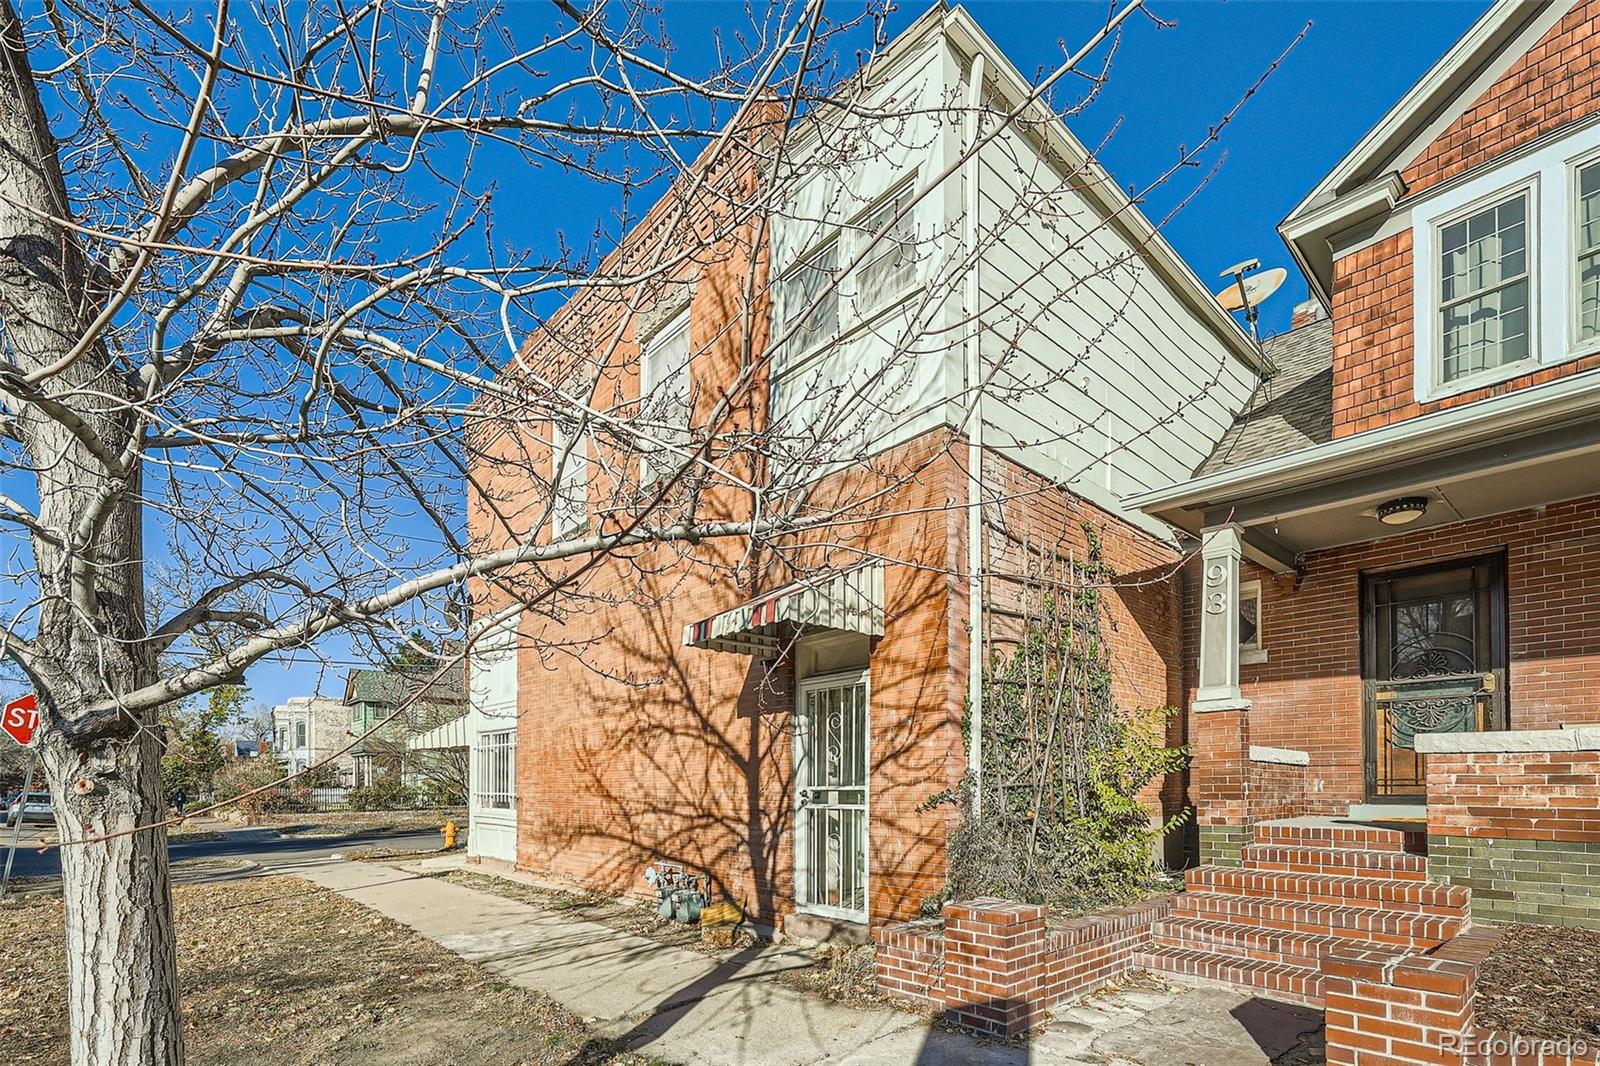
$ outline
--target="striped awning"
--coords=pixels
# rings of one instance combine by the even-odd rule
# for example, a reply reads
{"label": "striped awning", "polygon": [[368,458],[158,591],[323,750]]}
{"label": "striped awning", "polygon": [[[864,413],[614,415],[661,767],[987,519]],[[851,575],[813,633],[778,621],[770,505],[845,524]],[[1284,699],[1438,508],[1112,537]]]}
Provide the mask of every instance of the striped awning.
{"label": "striped awning", "polygon": [[407,746],[409,750],[430,750],[465,747],[470,746],[470,739],[468,735],[468,715],[464,714],[422,733],[407,738]]}
{"label": "striped awning", "polygon": [[840,572],[816,575],[791,584],[748,603],[684,627],[684,646],[768,657],[778,654],[783,640],[799,633],[829,631],[855,632],[878,638],[884,634],[884,574],[882,561],[874,561]]}

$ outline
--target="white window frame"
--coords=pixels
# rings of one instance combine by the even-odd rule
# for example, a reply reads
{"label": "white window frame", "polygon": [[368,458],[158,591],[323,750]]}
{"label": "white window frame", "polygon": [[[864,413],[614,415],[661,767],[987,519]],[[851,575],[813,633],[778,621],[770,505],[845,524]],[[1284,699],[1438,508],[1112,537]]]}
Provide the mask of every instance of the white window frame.
{"label": "white window frame", "polygon": [[[472,806],[476,809],[493,811],[514,809],[516,796],[516,729],[483,732],[477,735],[474,756],[476,773],[473,782]],[[504,780],[496,779],[503,772]]]}
{"label": "white window frame", "polygon": [[[652,373],[652,355],[660,350],[661,343],[682,334],[684,341],[684,363],[672,372],[683,376],[685,401],[688,407],[681,436],[671,443],[682,446],[687,444],[693,420],[693,395],[691,367],[694,359],[694,354],[690,328],[690,307],[687,305],[640,344],[639,355],[640,408],[642,413],[645,405],[665,377]],[[641,443],[640,448],[640,484],[648,484],[663,473],[671,463],[652,464],[649,459],[650,451],[659,450],[646,443]]]}
{"label": "white window frame", "polygon": [[[1427,403],[1511,380],[1600,351],[1600,337],[1577,341],[1575,194],[1577,168],[1600,159],[1600,122],[1591,122],[1583,128],[1459,181],[1448,182],[1418,201],[1411,209],[1413,272],[1414,400]],[[1442,323],[1440,313],[1439,233],[1443,226],[1525,189],[1528,196],[1529,358],[1447,382],[1442,381]]]}
{"label": "white window frame", "polygon": [[[1538,366],[1540,266],[1538,259],[1540,242],[1539,187],[1535,178],[1502,188],[1432,222],[1433,244],[1429,297],[1435,330],[1431,346],[1430,378],[1438,395],[1451,395],[1532,372]],[[1442,231],[1451,226],[1517,199],[1525,201],[1525,275],[1528,288],[1526,315],[1528,321],[1527,354],[1524,358],[1460,376],[1448,381],[1444,380],[1443,280],[1439,264]],[[1457,297],[1456,303],[1467,298]]]}
{"label": "white window frame", "polygon": [[[869,304],[856,289],[862,273],[879,256],[887,253],[887,247],[868,256],[846,273],[842,271],[869,243],[874,233],[862,229],[870,218],[904,195],[914,195],[920,187],[920,170],[915,168],[890,180],[884,192],[842,224],[829,228],[823,235],[811,243],[784,268],[784,281],[831,249],[837,249],[837,275],[835,282],[838,321],[831,337],[817,339],[792,351],[776,350],[771,361],[769,409],[773,407],[781,391],[778,383],[810,365],[814,359],[894,308],[903,304],[921,286],[923,273],[919,260],[914,259],[911,280],[897,291],[887,292]],[[920,244],[924,239],[917,229],[919,217],[930,200],[937,202],[937,191],[912,205],[906,220],[912,228],[913,240]],[[790,325],[787,309],[775,306],[773,338],[781,337]]]}
{"label": "white window frame", "polygon": [[1600,332],[1588,338],[1580,337],[1582,307],[1578,259],[1582,251],[1578,242],[1578,225],[1580,216],[1577,209],[1580,190],[1579,177],[1581,170],[1600,166],[1600,150],[1594,150],[1574,158],[1568,168],[1567,196],[1570,220],[1567,226],[1568,298],[1569,305],[1567,326],[1575,354],[1580,356],[1600,350]]}
{"label": "white window frame", "polygon": [[811,269],[816,262],[831,252],[834,256],[833,300],[834,306],[834,323],[831,331],[810,336],[798,331],[776,346],[773,351],[771,376],[775,378],[803,360],[812,352],[831,344],[839,337],[844,315],[839,271],[842,264],[843,246],[836,233],[816,244],[786,270],[778,285],[773,339],[781,338],[795,323],[794,318],[805,308],[789,308],[786,295],[791,281],[804,270]]}
{"label": "white window frame", "polygon": [[900,222],[910,226],[913,249],[910,276],[905,284],[876,294],[870,299],[860,291],[861,276],[891,253],[896,241],[887,234],[882,240],[874,241],[873,217],[888,210],[903,197],[916,195],[916,183],[908,178],[896,182],[864,211],[860,213],[852,224],[850,245],[851,260],[864,249],[870,248],[867,255],[848,275],[848,298],[851,322],[858,325],[871,321],[887,309],[900,304],[917,289],[921,272],[918,268],[915,250],[919,237],[917,230],[918,204],[912,204]]}
{"label": "white window frame", "polygon": [[1256,628],[1253,640],[1247,643],[1241,639],[1239,647],[1239,663],[1244,664],[1260,664],[1268,661],[1268,654],[1263,642],[1265,615],[1261,581],[1258,579],[1239,582],[1238,605],[1241,610],[1245,602],[1254,599],[1256,606]]}
{"label": "white window frame", "polygon": [[[584,529],[588,524],[588,434],[571,432],[558,421],[551,422],[551,498],[551,538],[559,538]],[[568,441],[574,442],[568,452]]]}

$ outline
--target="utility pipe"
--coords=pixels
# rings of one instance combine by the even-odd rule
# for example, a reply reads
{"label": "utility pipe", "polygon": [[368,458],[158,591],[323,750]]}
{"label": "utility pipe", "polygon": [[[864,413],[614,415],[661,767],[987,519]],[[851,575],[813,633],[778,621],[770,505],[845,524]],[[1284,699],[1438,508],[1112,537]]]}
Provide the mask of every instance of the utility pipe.
{"label": "utility pipe", "polygon": [[965,283],[964,311],[970,324],[965,345],[965,380],[971,407],[968,430],[967,564],[969,609],[968,706],[969,741],[967,758],[974,816],[980,814],[983,746],[983,555],[982,470],[984,425],[982,403],[983,387],[978,245],[979,233],[979,151],[972,150],[978,141],[985,60],[981,51],[973,55],[968,77],[966,141],[971,154],[965,165],[965,244],[969,263]]}

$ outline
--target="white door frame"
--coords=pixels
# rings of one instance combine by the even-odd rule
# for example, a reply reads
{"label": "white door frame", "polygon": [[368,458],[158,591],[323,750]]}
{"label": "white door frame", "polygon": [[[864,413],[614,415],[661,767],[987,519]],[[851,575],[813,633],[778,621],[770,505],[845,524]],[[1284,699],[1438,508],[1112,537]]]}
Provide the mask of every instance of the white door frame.
{"label": "white door frame", "polygon": [[[794,865],[795,903],[797,911],[858,922],[867,922],[871,912],[871,811],[872,729],[870,668],[856,668],[816,675],[800,681],[796,687],[795,726],[792,739],[793,757],[793,783],[791,790],[794,818]],[[864,717],[863,758],[865,762],[862,790],[862,851],[863,871],[862,890],[863,904],[861,911],[804,901],[809,871],[809,835],[811,828],[811,813],[800,801],[804,754],[802,719],[807,719],[806,703],[809,693],[816,690],[856,684],[863,686],[865,700]]]}

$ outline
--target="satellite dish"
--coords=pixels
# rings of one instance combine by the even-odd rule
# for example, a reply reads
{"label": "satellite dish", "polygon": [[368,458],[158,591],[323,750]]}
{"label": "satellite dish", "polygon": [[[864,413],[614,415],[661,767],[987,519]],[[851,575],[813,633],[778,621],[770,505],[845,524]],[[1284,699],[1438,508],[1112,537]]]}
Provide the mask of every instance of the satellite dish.
{"label": "satellite dish", "polygon": [[1226,310],[1232,312],[1255,308],[1279,289],[1287,277],[1287,269],[1279,267],[1246,277],[1234,276],[1236,280],[1216,294],[1217,301]]}

